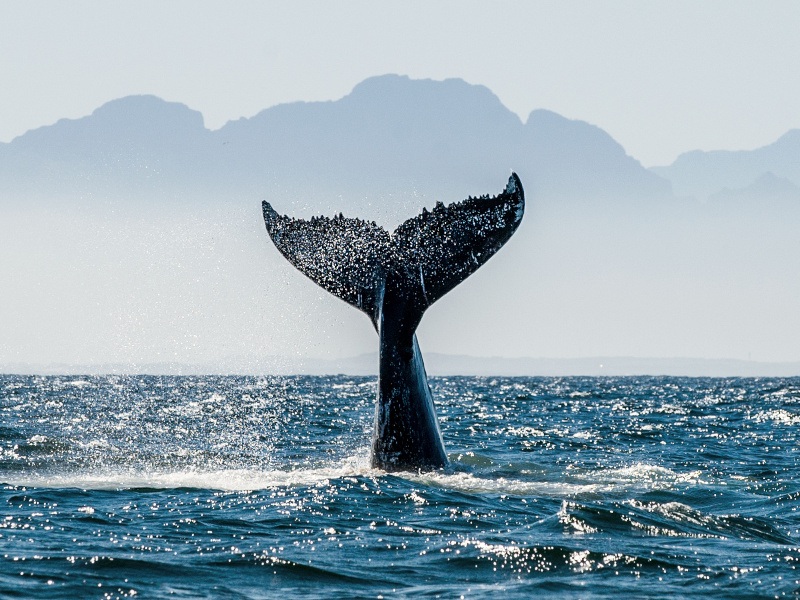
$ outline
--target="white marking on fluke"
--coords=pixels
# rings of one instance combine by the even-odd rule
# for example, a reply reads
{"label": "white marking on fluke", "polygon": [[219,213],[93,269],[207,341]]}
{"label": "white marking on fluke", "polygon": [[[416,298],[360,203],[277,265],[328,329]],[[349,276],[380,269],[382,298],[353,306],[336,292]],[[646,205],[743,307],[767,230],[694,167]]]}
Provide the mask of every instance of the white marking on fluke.
{"label": "white marking on fluke", "polygon": [[419,273],[421,286],[424,298],[425,298],[426,303],[430,303],[425,286],[423,271],[421,263],[419,266]]}

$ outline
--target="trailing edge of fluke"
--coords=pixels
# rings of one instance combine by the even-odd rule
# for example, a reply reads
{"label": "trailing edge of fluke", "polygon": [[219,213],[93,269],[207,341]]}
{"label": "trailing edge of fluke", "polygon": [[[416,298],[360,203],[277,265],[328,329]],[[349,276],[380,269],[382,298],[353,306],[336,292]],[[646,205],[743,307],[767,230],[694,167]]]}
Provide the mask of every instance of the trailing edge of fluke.
{"label": "trailing edge of fluke", "polygon": [[373,467],[389,470],[441,469],[448,463],[415,331],[426,309],[474,272],[502,247],[518,227],[524,214],[524,191],[518,176],[512,173],[503,192],[497,195],[472,198],[446,206],[439,202],[432,211],[422,210],[421,214],[406,221],[390,233],[374,223],[339,215],[333,218],[295,219],[279,215],[266,200],[262,205],[267,231],[280,253],[301,272],[329,292],[368,315],[380,338],[379,382],[371,460]]}

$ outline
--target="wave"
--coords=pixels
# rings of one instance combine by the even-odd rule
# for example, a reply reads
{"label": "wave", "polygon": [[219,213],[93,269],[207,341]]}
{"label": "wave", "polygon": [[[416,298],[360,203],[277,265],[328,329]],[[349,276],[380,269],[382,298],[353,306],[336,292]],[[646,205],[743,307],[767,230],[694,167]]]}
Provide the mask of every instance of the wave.
{"label": "wave", "polygon": [[75,488],[91,490],[144,489],[166,489],[189,488],[228,491],[248,491],[281,487],[314,486],[323,484],[332,479],[368,475],[378,475],[383,473],[372,469],[364,452],[343,459],[340,464],[308,468],[263,470],[259,469],[190,469],[156,471],[130,470],[48,474],[44,475],[25,475],[8,478],[4,483],[17,487],[40,488]]}
{"label": "wave", "polygon": [[[531,495],[556,498],[573,497],[592,497],[600,495],[670,489],[683,484],[706,484],[700,479],[701,471],[682,473],[659,466],[641,463],[637,463],[623,468],[587,470],[570,470],[566,473],[550,473],[550,479],[544,479],[540,476],[535,480],[522,477],[494,477],[489,473],[478,475],[472,472],[449,473],[444,471],[425,473],[399,473],[395,474],[418,483],[468,493],[485,493],[527,496]],[[520,476],[525,474],[525,469],[519,469]]]}
{"label": "wave", "polygon": [[[111,470],[42,474],[12,474],[4,479],[5,485],[30,488],[74,488],[91,490],[146,489],[167,489],[190,488],[226,491],[249,491],[285,487],[312,487],[326,484],[332,480],[357,477],[379,478],[388,476],[400,478],[419,485],[472,494],[490,494],[563,498],[590,498],[600,495],[670,489],[685,484],[702,485],[708,483],[702,480],[700,471],[681,473],[663,467],[641,463],[614,469],[572,470],[562,473],[537,474],[532,480],[526,464],[503,466],[504,477],[493,474],[492,469],[481,468],[455,463],[455,469],[427,472],[388,472],[370,467],[368,454],[365,449],[334,464],[287,469],[238,468],[234,469],[196,468],[173,470]],[[516,477],[506,475],[517,472]]]}

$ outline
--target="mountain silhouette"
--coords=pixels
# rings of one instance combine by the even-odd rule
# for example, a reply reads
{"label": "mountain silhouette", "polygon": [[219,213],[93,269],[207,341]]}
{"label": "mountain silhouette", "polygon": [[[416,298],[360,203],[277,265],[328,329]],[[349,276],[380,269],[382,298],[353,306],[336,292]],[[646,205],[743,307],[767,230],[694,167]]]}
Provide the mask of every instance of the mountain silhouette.
{"label": "mountain silhouette", "polygon": [[154,96],[131,96],[106,103],[88,116],[74,120],[63,119],[52,125],[33,130],[0,147],[0,172],[6,185],[17,192],[64,193],[92,193],[152,190],[163,186],[170,187],[197,176],[207,164],[209,158],[202,155],[207,151],[210,132],[204,128],[202,115],[181,104],[164,101]]}
{"label": "mountain silhouette", "polygon": [[773,143],[753,150],[735,151],[725,151],[721,150],[706,152],[697,150],[685,153],[678,157],[675,162],[668,166],[651,168],[653,172],[669,180],[672,184],[674,193],[678,196],[690,196],[703,200],[716,193],[725,190],[745,189],[767,173],[785,179],[794,184],[800,186],[800,129],[792,129]]}
{"label": "mountain silhouette", "polygon": [[604,198],[635,198],[646,199],[667,197],[671,195],[670,183],[659,177],[655,177],[637,161],[626,154],[624,148],[602,129],[581,121],[567,119],[549,110],[536,110],[531,113],[526,124],[521,156],[528,158],[524,166],[530,166],[533,190],[549,198],[579,198],[583,199]]}
{"label": "mountain silhouette", "polygon": [[645,169],[601,128],[542,110],[533,111],[525,124],[487,88],[455,79],[435,81],[388,75],[366,79],[340,100],[324,102],[300,102],[275,106],[250,117],[231,121],[215,132],[205,128],[201,114],[182,104],[164,101],[153,96],[132,96],[107,103],[88,116],[39,128],[0,146],[0,171],[6,192],[56,194],[184,193],[188,195],[220,193],[250,200],[268,195],[298,197],[331,194],[344,199],[397,193],[452,198],[482,190],[491,191],[514,168],[529,186],[528,195],[546,201],[638,200],[670,196],[669,182]]}

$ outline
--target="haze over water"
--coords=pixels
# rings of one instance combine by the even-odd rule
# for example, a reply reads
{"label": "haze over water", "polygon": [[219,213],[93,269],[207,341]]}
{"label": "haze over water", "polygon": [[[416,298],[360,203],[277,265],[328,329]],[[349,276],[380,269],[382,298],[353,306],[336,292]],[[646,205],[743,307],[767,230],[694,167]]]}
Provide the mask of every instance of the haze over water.
{"label": "haze over water", "polygon": [[[487,88],[455,79],[435,81],[388,75],[367,79],[338,101],[275,106],[212,131],[204,126],[202,115],[186,106],[151,96],[134,96],[107,103],[88,116],[43,127],[0,146],[0,215],[5,231],[0,240],[0,276],[12,286],[0,299],[0,312],[15,316],[0,322],[0,369],[6,372],[135,372],[274,373],[276,366],[297,365],[299,359],[340,359],[374,350],[374,333],[364,316],[323,294],[282,259],[266,237],[259,202],[266,198],[281,213],[304,217],[339,214],[376,221],[390,229],[438,201],[448,203],[501,191],[512,168],[520,175],[527,197],[527,213],[517,234],[486,266],[431,308],[418,331],[424,352],[478,356],[565,358],[603,357],[728,359],[798,363],[800,273],[800,135],[791,130],[765,148],[741,152],[689,153],[668,168],[646,169],[600,127],[540,109],[520,120]],[[764,374],[755,368],[738,374]]]}

